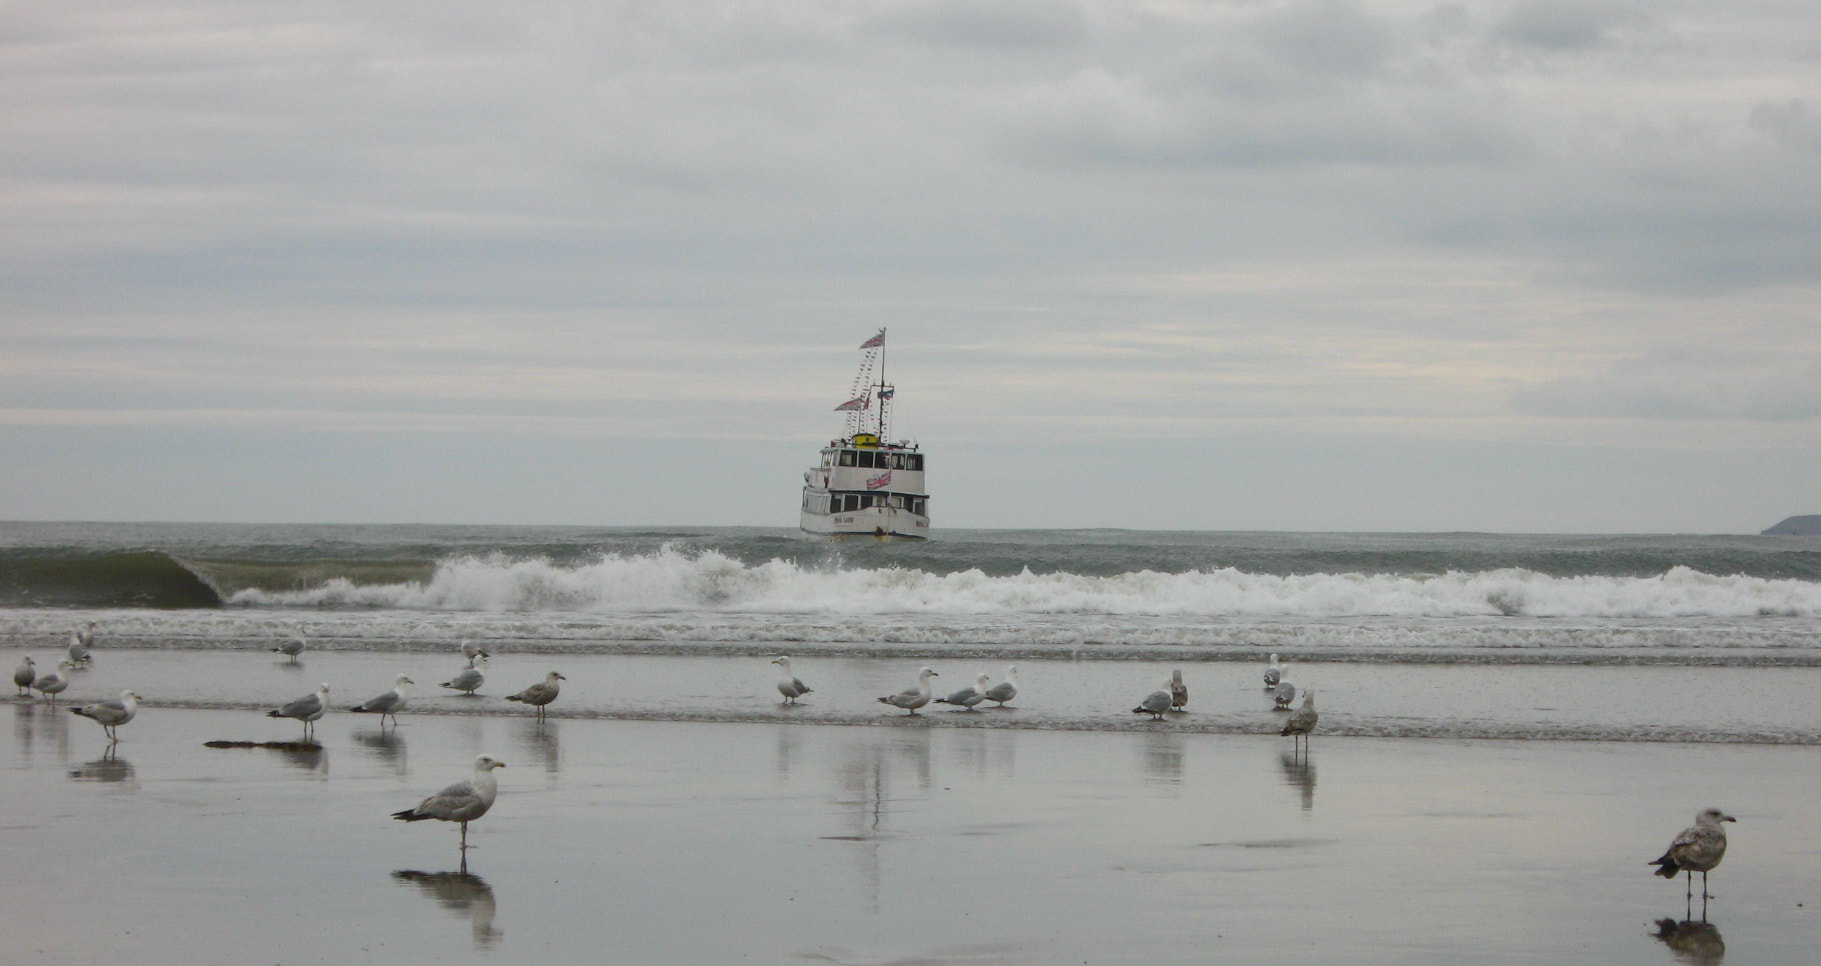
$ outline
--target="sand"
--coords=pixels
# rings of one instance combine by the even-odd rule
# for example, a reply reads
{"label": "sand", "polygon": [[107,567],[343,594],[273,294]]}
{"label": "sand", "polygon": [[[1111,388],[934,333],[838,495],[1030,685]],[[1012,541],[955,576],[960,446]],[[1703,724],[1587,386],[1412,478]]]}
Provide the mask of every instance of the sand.
{"label": "sand", "polygon": [[[202,747],[208,738],[287,739],[294,729],[249,711],[148,708],[108,759],[99,727],[61,711],[23,703],[5,708],[14,734],[0,749],[6,808],[0,850],[8,874],[0,898],[8,963],[249,964],[514,962],[693,963],[1666,963],[1713,960],[1711,935],[1687,954],[1653,937],[1655,919],[1684,917],[1683,884],[1653,877],[1647,864],[1703,805],[1718,805],[1739,818],[1708,912],[1729,963],[1791,963],[1811,959],[1820,889],[1821,828],[1812,821],[1821,747],[1315,736],[1306,762],[1291,761],[1289,740],[1247,735],[551,719],[408,713],[395,731],[341,712],[318,723],[321,753]],[[483,750],[506,760],[498,805],[471,829],[470,877],[461,877],[453,826],[390,821],[387,814],[460,777]]]}

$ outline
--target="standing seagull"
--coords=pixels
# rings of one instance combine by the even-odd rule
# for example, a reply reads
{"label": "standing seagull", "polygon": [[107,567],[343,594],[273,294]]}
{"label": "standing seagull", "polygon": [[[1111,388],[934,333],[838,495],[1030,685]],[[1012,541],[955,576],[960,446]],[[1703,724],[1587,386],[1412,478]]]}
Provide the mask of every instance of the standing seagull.
{"label": "standing seagull", "polygon": [[1282,679],[1286,669],[1284,665],[1280,664],[1278,654],[1272,653],[1270,657],[1270,663],[1264,673],[1264,686],[1266,690],[1274,690]]}
{"label": "standing seagull", "polygon": [[778,690],[784,697],[786,704],[797,704],[797,697],[814,691],[800,679],[794,676],[791,667],[791,659],[787,656],[781,656],[770,661],[781,667],[781,676],[776,685]]}
{"label": "standing seagull", "polygon": [[1018,690],[1015,679],[1016,665],[1009,665],[1002,681],[986,690],[985,698],[994,701],[1002,708],[1017,695]]}
{"label": "standing seagull", "polygon": [[29,697],[31,687],[37,676],[34,659],[27,653],[13,673],[13,680],[18,690],[18,695]]}
{"label": "standing seagull", "polygon": [[478,659],[484,659],[490,657],[490,654],[479,645],[472,642],[464,641],[461,646],[461,653],[472,662]]}
{"label": "standing seagull", "polygon": [[1695,824],[1680,833],[1661,857],[1649,863],[1660,867],[1655,874],[1672,879],[1683,870],[1688,871],[1688,899],[1692,903],[1692,874],[1699,871],[1703,877],[1703,903],[1711,897],[1707,891],[1707,874],[1720,863],[1726,851],[1727,840],[1721,823],[1737,821],[1717,808],[1707,808],[1697,815]]}
{"label": "standing seagull", "polygon": [[1273,694],[1274,710],[1287,711],[1294,700],[1297,690],[1293,684],[1286,680],[1279,682]]}
{"label": "standing seagull", "polygon": [[1152,714],[1154,721],[1162,720],[1164,713],[1172,708],[1171,681],[1166,680],[1161,688],[1148,694],[1131,712],[1137,714]]}
{"label": "standing seagull", "polygon": [[1305,747],[1309,736],[1316,727],[1319,719],[1314,702],[1315,694],[1312,690],[1305,693],[1302,707],[1292,713],[1280,735],[1293,737],[1294,742]]}
{"label": "standing seagull", "polygon": [[1171,695],[1171,711],[1185,711],[1188,698],[1188,689],[1184,681],[1181,669],[1173,670],[1169,688]]}
{"label": "standing seagull", "polygon": [[439,686],[464,692],[468,696],[473,696],[484,681],[484,674],[475,666],[480,657],[470,657],[468,667],[457,674],[449,681],[441,683]]}
{"label": "standing seagull", "polygon": [[880,702],[906,709],[910,715],[915,715],[918,709],[928,704],[932,696],[930,678],[940,675],[927,666],[920,669],[918,687],[908,688],[894,694],[877,698]]}
{"label": "standing seagull", "polygon": [[38,677],[30,686],[48,698],[51,704],[56,705],[56,696],[68,688],[70,682],[64,671],[74,667],[69,660],[65,659],[59,661],[56,668]]}
{"label": "standing seagull", "polygon": [[980,673],[977,677],[976,684],[953,693],[945,697],[936,699],[936,703],[945,703],[959,706],[968,711],[973,711],[977,705],[986,700],[987,682],[991,676],[986,673]]}
{"label": "standing seagull", "polygon": [[[67,648],[68,659],[73,667],[84,667],[91,663],[92,658],[89,646],[85,643],[81,632],[72,630]],[[91,633],[88,639],[92,640],[92,634],[93,622],[90,623]]]}
{"label": "standing seagull", "polygon": [[296,699],[275,710],[269,711],[267,716],[295,718],[304,723],[304,740],[309,740],[313,733],[313,723],[322,717],[328,708],[329,685],[325,682],[314,692]]}
{"label": "standing seagull", "polygon": [[396,712],[404,708],[407,703],[406,686],[416,683],[403,674],[398,674],[393,689],[349,709],[357,713],[377,713],[381,714],[380,721],[383,729],[386,716],[391,716],[395,725],[397,724]]}
{"label": "standing seagull", "polygon": [[422,801],[415,807],[394,813],[392,817],[400,821],[412,822],[430,819],[458,822],[461,827],[461,850],[467,850],[466,835],[468,823],[481,817],[490,809],[497,796],[497,781],[491,772],[506,765],[489,755],[481,755],[474,762],[474,775],[471,780],[454,783]]}
{"label": "standing seagull", "polygon": [[131,721],[135,716],[140,696],[130,690],[124,690],[119,700],[110,700],[68,709],[74,714],[92,719],[102,726],[111,743],[118,741],[117,726]]}
{"label": "standing seagull", "polygon": [[558,697],[560,685],[556,682],[567,679],[558,672],[550,671],[543,682],[532,685],[517,694],[507,696],[505,700],[525,703],[536,707],[537,718],[543,718],[545,714],[544,708]]}
{"label": "standing seagull", "polygon": [[269,650],[286,656],[292,664],[298,663],[298,658],[306,646],[306,640],[300,632],[295,638],[281,645],[269,648]]}

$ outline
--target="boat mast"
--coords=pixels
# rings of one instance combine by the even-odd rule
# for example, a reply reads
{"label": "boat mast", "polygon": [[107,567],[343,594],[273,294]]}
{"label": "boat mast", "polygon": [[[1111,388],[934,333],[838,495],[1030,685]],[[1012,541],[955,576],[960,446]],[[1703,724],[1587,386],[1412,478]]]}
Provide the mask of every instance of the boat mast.
{"label": "boat mast", "polygon": [[882,326],[879,336],[879,381],[876,395],[878,400],[877,431],[881,445],[887,441],[887,411],[891,396],[886,394],[885,357],[885,340],[886,329]]}

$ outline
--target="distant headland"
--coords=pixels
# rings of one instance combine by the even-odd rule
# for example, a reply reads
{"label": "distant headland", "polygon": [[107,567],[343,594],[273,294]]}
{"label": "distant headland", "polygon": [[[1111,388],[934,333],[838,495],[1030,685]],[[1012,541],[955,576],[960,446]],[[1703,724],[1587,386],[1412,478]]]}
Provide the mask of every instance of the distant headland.
{"label": "distant headland", "polygon": [[1762,531],[1762,535],[1821,536],[1821,515],[1799,515],[1789,517],[1772,527]]}

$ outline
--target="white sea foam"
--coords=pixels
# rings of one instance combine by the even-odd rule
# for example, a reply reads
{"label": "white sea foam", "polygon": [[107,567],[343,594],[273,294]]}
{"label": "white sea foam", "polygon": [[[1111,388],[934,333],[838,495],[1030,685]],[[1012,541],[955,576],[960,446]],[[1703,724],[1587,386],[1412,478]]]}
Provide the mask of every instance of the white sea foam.
{"label": "white sea foam", "polygon": [[1335,573],[1281,576],[1226,569],[1172,573],[1142,571],[1102,577],[1067,573],[989,575],[977,570],[938,574],[900,568],[813,568],[778,559],[752,566],[711,550],[691,553],[668,548],[648,555],[607,554],[588,563],[566,566],[542,558],[458,557],[442,561],[428,581],[370,585],[335,578],[315,588],[293,591],[242,590],[229,597],[231,607],[369,608],[391,610],[613,614],[702,613],[802,615],[950,615],[954,616],[1095,615],[1269,618],[1448,617],[1639,618],[1821,616],[1821,582],[1711,575],[1679,567],[1654,577],[1553,577],[1520,568],[1420,576]]}

